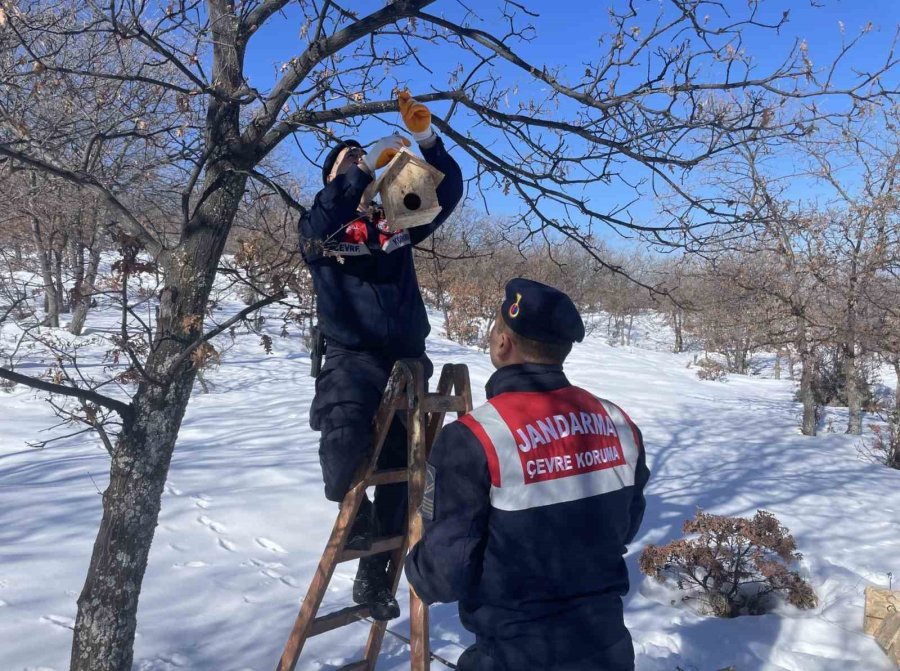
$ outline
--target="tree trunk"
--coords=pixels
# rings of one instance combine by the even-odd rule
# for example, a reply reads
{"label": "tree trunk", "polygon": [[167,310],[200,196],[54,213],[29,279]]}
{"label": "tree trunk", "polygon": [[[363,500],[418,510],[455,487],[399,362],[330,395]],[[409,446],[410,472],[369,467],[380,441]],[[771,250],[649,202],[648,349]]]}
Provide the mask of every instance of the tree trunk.
{"label": "tree trunk", "polygon": [[138,599],[159,512],[162,493],[175,441],[190,391],[190,385],[181,380],[166,390],[143,388],[135,402],[135,419],[120,437],[112,458],[109,486],[103,494],[103,516],[94,547],[86,582],[79,598],[70,669],[80,671],[131,670]]}
{"label": "tree trunk", "polygon": [[673,313],[673,324],[675,335],[675,340],[674,353],[682,353],[684,349],[683,340],[683,314],[681,310],[675,310]]}
{"label": "tree trunk", "polygon": [[69,302],[66,298],[64,279],[64,255],[65,243],[62,248],[53,250],[54,264],[54,272],[55,276],[54,280],[56,285],[56,294],[58,298],[58,309],[61,314],[68,314],[70,310],[69,307]]}
{"label": "tree trunk", "polygon": [[138,600],[160,508],[161,497],[175,443],[194,382],[195,371],[188,361],[172,372],[173,363],[203,331],[191,316],[203,315],[227,235],[245,187],[246,173],[237,169],[229,159],[213,160],[205,185],[212,193],[184,230],[178,252],[166,261],[154,347],[145,365],[149,377],[160,381],[172,374],[167,384],[142,381],[133,402],[133,416],[124,428],[113,454],[109,486],[103,497],[103,515],[84,588],[79,598],[70,666],[71,671],[126,671],[131,670]]}
{"label": "tree trunk", "polygon": [[856,347],[854,342],[843,344],[843,361],[849,417],[848,426],[846,433],[857,435],[862,434],[862,418],[861,399],[862,391],[860,387]]}
{"label": "tree trunk", "polygon": [[781,379],[782,366],[781,365],[781,357],[782,355],[781,350],[778,350],[775,355],[774,370],[774,377],[777,381]]}
{"label": "tree trunk", "polygon": [[78,301],[77,296],[83,285],[86,273],[85,246],[80,239],[72,242],[70,246],[70,270],[73,280],[73,288],[69,295],[69,301],[70,309],[74,311]]}
{"label": "tree trunk", "polygon": [[77,335],[82,334],[88,312],[93,299],[101,254],[99,241],[95,240],[90,255],[88,266],[83,277],[76,285],[72,292],[73,304],[73,315],[69,329],[72,334]]}
{"label": "tree trunk", "polygon": [[894,357],[891,362],[895,373],[894,407],[896,411],[900,411],[900,357]]}
{"label": "tree trunk", "polygon": [[53,274],[51,262],[51,251],[47,248],[40,222],[36,217],[32,217],[32,237],[36,248],[39,261],[44,292],[45,317],[42,323],[47,326],[59,327],[59,307],[60,297],[57,293],[57,286]]}
{"label": "tree trunk", "polygon": [[746,375],[749,369],[750,357],[750,343],[746,340],[741,346],[740,352],[739,369],[740,374]]}
{"label": "tree trunk", "polygon": [[816,404],[813,386],[815,366],[815,359],[805,336],[805,326],[801,326],[802,334],[798,349],[800,356],[801,369],[800,390],[800,397],[803,405],[802,434],[815,437],[817,429]]}

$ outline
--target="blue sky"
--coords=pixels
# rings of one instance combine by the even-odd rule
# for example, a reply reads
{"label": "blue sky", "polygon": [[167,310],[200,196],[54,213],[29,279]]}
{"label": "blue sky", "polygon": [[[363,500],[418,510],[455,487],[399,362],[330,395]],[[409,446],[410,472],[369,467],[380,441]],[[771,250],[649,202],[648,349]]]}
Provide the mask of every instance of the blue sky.
{"label": "blue sky", "polygon": [[[846,36],[852,36],[871,20],[873,28],[837,77],[844,82],[850,68],[875,69],[888,51],[900,18],[899,0],[822,0],[822,8],[806,0],[769,0],[761,5],[761,19],[776,20],[785,8],[790,11],[789,21],[777,35],[770,31],[749,31],[744,45],[762,71],[777,66],[797,40],[807,40],[809,55],[815,65],[830,61],[839,50],[842,36],[838,22],[843,22]],[[611,30],[607,10],[611,3],[582,0],[525,2],[539,16],[529,20],[535,28],[531,42],[518,45],[516,51],[533,63],[563,68],[558,78],[575,82],[583,75],[585,64],[600,57],[599,37]],[[246,70],[254,87],[266,91],[272,84],[278,65],[301,51],[307,42],[300,35],[302,17],[298,7],[292,6],[284,15],[275,17],[253,39],[248,50]],[[444,46],[423,46],[421,56],[435,74],[411,67],[389,73],[400,83],[409,85],[414,93],[445,88],[448,75],[459,63],[460,51]],[[635,189],[615,180],[609,184],[587,186],[585,193],[599,210],[630,204],[635,198]],[[518,98],[543,95],[544,84],[533,80],[512,66],[500,65],[497,70],[510,85],[519,84]],[[505,29],[495,2],[471,3],[484,19],[475,26],[496,33]],[[360,134],[361,141],[373,140],[391,130],[382,122],[397,123],[400,119],[394,114],[366,122]],[[512,214],[520,208],[519,202],[494,190],[487,195],[487,205],[497,214]],[[287,142],[282,152],[294,170],[318,172],[298,151],[294,142]],[[636,218],[649,221],[656,215],[654,202],[646,193],[628,209]],[[660,3],[653,0],[637,0],[636,5],[643,13],[633,23],[645,32]],[[462,10],[457,2],[440,0],[425,11],[458,19]],[[492,133],[479,128],[470,129],[474,138],[499,148],[504,146]],[[384,3],[379,0],[345,4],[361,15],[378,9]],[[725,7],[740,15],[746,11],[746,0],[724,0]],[[308,136],[297,136],[306,154],[316,157],[317,146]],[[630,183],[639,177],[642,169],[626,165],[624,174]],[[449,105],[436,102],[432,111],[443,116]],[[475,165],[461,156],[464,171],[471,174]],[[465,118],[454,117],[454,124],[465,130],[468,126]],[[636,68],[633,77],[642,78],[644,71]],[[483,208],[480,197],[472,203]],[[558,113],[565,115],[569,111],[562,107]],[[625,2],[613,2],[620,9]]]}

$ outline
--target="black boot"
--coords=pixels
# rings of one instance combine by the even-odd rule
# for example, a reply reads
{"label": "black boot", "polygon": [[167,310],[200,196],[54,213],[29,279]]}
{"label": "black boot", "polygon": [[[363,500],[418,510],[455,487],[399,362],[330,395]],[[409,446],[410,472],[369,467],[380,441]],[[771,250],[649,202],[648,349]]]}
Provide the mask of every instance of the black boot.
{"label": "black boot", "polygon": [[391,591],[387,569],[387,558],[384,554],[371,557],[365,557],[360,560],[358,571],[354,582],[353,599],[355,603],[368,606],[373,619],[384,621],[400,617],[400,608]]}
{"label": "black boot", "polygon": [[367,550],[371,548],[374,534],[374,506],[365,495],[361,502],[355,519],[351,527],[345,547],[351,550]]}

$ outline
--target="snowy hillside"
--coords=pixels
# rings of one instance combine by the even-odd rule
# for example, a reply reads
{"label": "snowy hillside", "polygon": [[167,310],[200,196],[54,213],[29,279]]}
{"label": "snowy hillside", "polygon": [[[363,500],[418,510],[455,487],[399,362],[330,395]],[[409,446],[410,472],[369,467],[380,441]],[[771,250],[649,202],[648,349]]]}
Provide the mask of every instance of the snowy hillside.
{"label": "snowy hillside", "polygon": [[[809,439],[799,434],[791,381],[731,376],[727,383],[701,382],[686,364],[693,356],[668,354],[655,345],[667,335],[656,328],[635,341],[653,348],[612,348],[597,334],[576,347],[566,367],[570,380],[622,405],[643,429],[652,471],[645,524],[628,555],[633,587],[626,604],[626,619],[635,640],[638,671],[712,671],[732,664],[739,671],[875,671],[893,668],[873,641],[862,634],[863,592],[868,584],[886,585],[889,570],[900,576],[900,474],[859,460],[855,439],[836,433]],[[336,508],[322,497],[316,437],[307,424],[314,383],[308,375],[309,362],[299,338],[280,339],[273,325],[274,353],[265,356],[255,336],[240,336],[219,367],[206,375],[210,393],[196,393],[190,404],[173,463],[140,604],[135,668],[142,671],[197,670],[233,671],[273,669],[334,520]],[[56,421],[40,396],[20,387],[0,395],[0,670],[67,669],[72,624],[100,515],[109,459],[97,440],[82,435],[36,450],[25,445],[71,429],[40,433]],[[731,620],[702,617],[669,602],[678,597],[637,573],[639,549],[680,536],[680,525],[700,506],[715,514],[750,515],[762,507],[775,513],[793,533],[804,558],[800,569],[817,591],[821,604],[811,612],[784,607],[776,614]],[[361,624],[311,640],[298,667],[305,670],[332,669],[354,658],[366,639],[367,625]],[[443,340],[438,329],[427,345],[437,368],[448,361],[469,365],[477,404],[484,399],[483,385],[492,370],[487,355]],[[459,624],[454,604],[432,609],[432,645],[438,654],[453,661],[473,639]],[[335,607],[349,604],[354,565],[340,568],[326,602]],[[404,644],[388,636],[378,669],[409,668]],[[405,634],[406,613],[390,627]]]}

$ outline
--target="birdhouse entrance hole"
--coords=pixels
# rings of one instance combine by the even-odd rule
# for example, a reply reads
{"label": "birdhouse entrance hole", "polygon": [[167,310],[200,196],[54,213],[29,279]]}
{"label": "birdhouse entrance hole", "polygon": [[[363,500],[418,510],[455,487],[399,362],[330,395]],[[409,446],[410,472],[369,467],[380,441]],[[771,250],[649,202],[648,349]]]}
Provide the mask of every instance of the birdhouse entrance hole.
{"label": "birdhouse entrance hole", "polygon": [[413,193],[409,193],[404,196],[403,201],[405,207],[409,210],[413,211],[418,210],[421,206],[421,198],[417,194]]}

